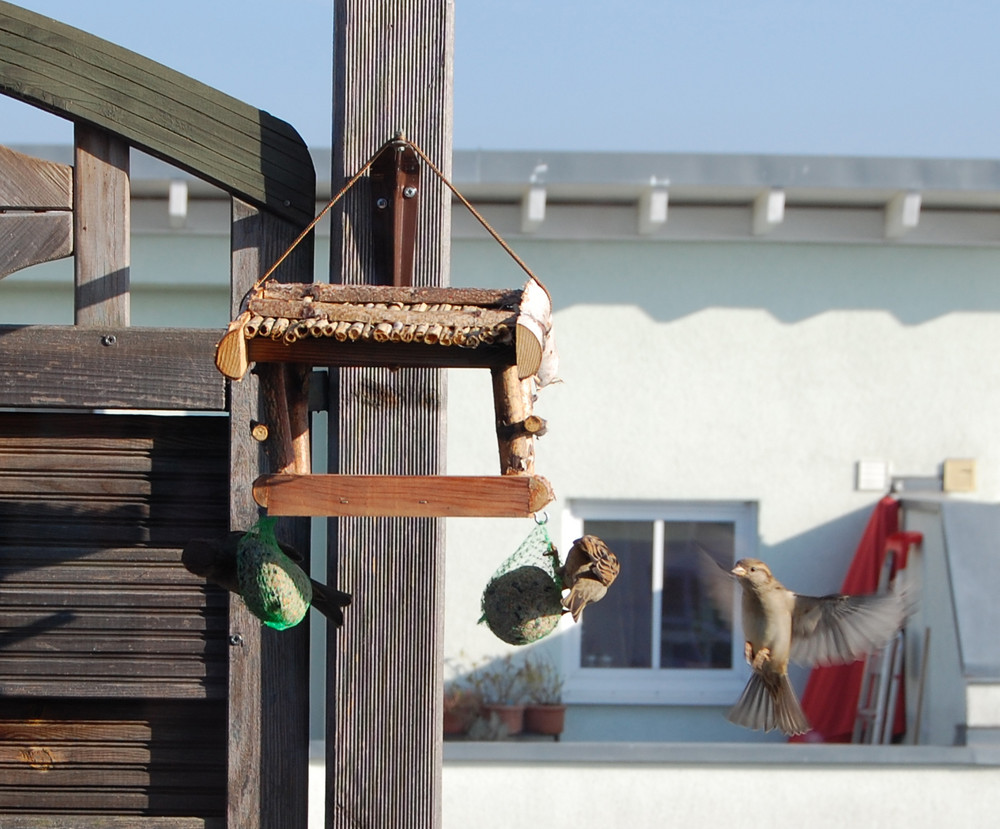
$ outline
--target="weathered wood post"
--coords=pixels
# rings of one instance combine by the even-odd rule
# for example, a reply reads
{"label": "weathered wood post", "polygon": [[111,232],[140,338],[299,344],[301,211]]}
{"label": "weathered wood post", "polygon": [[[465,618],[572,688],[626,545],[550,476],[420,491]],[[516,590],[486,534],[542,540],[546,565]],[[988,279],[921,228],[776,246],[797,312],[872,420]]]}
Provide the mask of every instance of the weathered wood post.
{"label": "weathered wood post", "polygon": [[[232,600],[229,613],[229,769],[227,829],[305,829],[308,821],[308,625],[281,632],[262,626],[241,601]],[[240,382],[230,384],[231,439],[230,443],[232,486],[230,493],[231,529],[246,530],[260,514],[249,484],[265,469],[280,471],[295,463],[289,456],[289,440],[278,440],[279,432],[290,425],[279,421],[260,385],[275,387],[298,375],[295,369],[286,365],[261,365]],[[234,197],[232,201],[232,314],[238,315],[242,297],[271,263],[277,260],[302,228]],[[285,281],[312,273],[312,239],[307,239],[277,271],[274,278]],[[279,536],[309,556],[309,525],[304,519],[282,519]],[[265,423],[272,434],[263,445],[252,435],[253,424]]]}
{"label": "weathered wood post", "polygon": [[[355,597],[343,629],[330,637],[328,661],[327,772],[327,825],[332,827],[389,826],[396,828],[440,826],[442,733],[443,519],[353,518],[331,519],[329,573]],[[401,130],[449,175],[451,161],[453,0],[336,0],[334,7],[334,67],[333,190],[337,190],[388,139]],[[346,474],[441,474],[444,470],[445,379],[441,369],[357,369],[330,369],[330,470]],[[358,284],[376,282],[370,193],[364,180],[350,192],[332,221],[331,281]],[[444,186],[425,170],[416,197],[419,201],[413,285],[445,285],[448,281],[450,237],[450,199]]]}

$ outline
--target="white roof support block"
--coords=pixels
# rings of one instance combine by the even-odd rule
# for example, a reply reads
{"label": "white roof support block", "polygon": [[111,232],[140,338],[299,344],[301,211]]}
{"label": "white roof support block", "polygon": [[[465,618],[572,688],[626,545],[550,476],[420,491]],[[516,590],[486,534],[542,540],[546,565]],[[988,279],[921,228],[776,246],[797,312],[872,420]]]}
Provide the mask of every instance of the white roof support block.
{"label": "white roof support block", "polygon": [[754,236],[765,235],[783,222],[785,209],[785,194],[783,190],[774,189],[762,193],[756,197],[753,204],[752,231]]}
{"label": "white roof support block", "polygon": [[889,239],[898,239],[918,226],[921,203],[921,194],[916,192],[899,193],[888,201],[885,210],[885,236]]}
{"label": "white roof support block", "polygon": [[538,230],[545,218],[547,196],[545,187],[538,185],[531,185],[522,198],[521,211],[521,233],[531,234]]}
{"label": "white roof support block", "polygon": [[185,227],[188,209],[188,187],[187,182],[180,180],[172,180],[169,185],[168,200],[169,227],[176,229]]}
{"label": "white roof support block", "polygon": [[638,206],[638,234],[643,235],[648,235],[665,226],[667,222],[669,197],[666,186],[651,186],[641,194]]}

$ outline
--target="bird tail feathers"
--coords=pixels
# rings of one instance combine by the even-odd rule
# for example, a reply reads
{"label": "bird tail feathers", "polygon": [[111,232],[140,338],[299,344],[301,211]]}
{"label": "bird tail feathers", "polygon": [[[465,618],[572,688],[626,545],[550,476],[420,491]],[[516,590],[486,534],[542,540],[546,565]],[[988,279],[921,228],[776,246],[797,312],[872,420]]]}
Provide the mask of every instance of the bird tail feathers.
{"label": "bird tail feathers", "polygon": [[575,622],[579,622],[583,610],[587,603],[585,598],[581,595],[575,594],[571,590],[570,594],[563,599],[563,605],[566,610],[570,612]]}
{"label": "bird tail feathers", "polygon": [[341,609],[351,604],[351,595],[322,584],[314,580],[310,580],[312,587],[312,595],[311,606],[322,613],[339,628],[343,623],[344,617]]}
{"label": "bird tail feathers", "polygon": [[740,698],[728,713],[727,718],[730,722],[755,730],[770,731],[777,728],[789,736],[807,733],[811,727],[801,707],[786,674],[766,678],[760,673],[754,672],[748,681]]}

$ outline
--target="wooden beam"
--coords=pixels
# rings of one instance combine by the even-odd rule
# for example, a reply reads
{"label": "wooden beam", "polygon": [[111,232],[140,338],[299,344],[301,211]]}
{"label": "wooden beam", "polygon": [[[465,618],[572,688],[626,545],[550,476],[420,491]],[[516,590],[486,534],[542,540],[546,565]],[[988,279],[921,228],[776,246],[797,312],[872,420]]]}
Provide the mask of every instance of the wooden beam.
{"label": "wooden beam", "polygon": [[309,338],[287,344],[262,337],[255,337],[247,342],[249,360],[253,362],[298,363],[321,366],[356,367],[390,366],[400,368],[490,368],[508,365],[515,361],[514,346],[482,346],[472,349],[458,347],[412,343],[381,343],[365,340],[340,342],[333,338]]}
{"label": "wooden beam", "polygon": [[[308,625],[281,632],[263,627],[240,600],[231,600],[229,614],[229,734],[228,829],[305,829],[308,822]],[[247,530],[260,514],[251,492],[252,481],[269,469],[299,468],[302,463],[302,420],[308,418],[304,387],[293,384],[289,366],[269,366],[262,374],[250,373],[242,382],[230,384],[230,459],[231,469],[230,512],[231,530]],[[232,217],[232,276],[231,313],[237,316],[243,297],[263,271],[283,253],[302,227],[234,198]],[[313,252],[311,239],[305,240],[276,272],[276,279],[304,281],[311,278]],[[277,527],[277,537],[295,547],[309,562],[309,521],[284,518]],[[274,435],[261,443],[253,435],[254,426],[276,417],[289,418],[268,431]],[[264,382],[274,385],[266,394],[261,387]],[[294,389],[291,404],[285,393]]]}
{"label": "wooden beam", "polygon": [[534,436],[524,425],[527,418],[532,415],[531,380],[520,380],[516,365],[492,370],[495,418],[501,474],[534,474]]}
{"label": "wooden beam", "polygon": [[71,166],[26,155],[0,145],[0,210],[60,210],[67,211],[72,210],[73,170]]}
{"label": "wooden beam", "polygon": [[512,475],[489,477],[457,476],[329,475],[267,475],[256,479],[253,488],[254,499],[272,515],[299,516],[500,517],[529,517],[542,509],[555,498],[551,487],[543,477],[527,475]]}
{"label": "wooden beam", "polygon": [[72,216],[70,212],[52,212],[36,213],[17,212],[7,213],[0,212],[0,238],[4,243],[0,250],[0,279],[16,271],[33,265],[64,258],[72,254]]}
{"label": "wooden beam", "polygon": [[315,208],[315,174],[308,148],[293,128],[275,117],[143,56],[59,22],[6,2],[0,2],[0,91],[79,123],[86,123],[119,134],[131,144],[278,215],[303,225],[313,217]]}
{"label": "wooden beam", "polygon": [[431,286],[403,287],[376,285],[365,285],[314,283],[291,283],[287,284],[267,282],[264,287],[263,298],[292,301],[308,299],[315,302],[360,304],[367,303],[400,303],[409,305],[426,304],[476,305],[492,308],[518,309],[522,295],[522,289],[497,289]]}
{"label": "wooden beam", "polygon": [[217,331],[201,329],[120,328],[95,329],[71,326],[0,326],[0,406],[70,408],[125,408],[224,411],[226,406],[225,381],[214,367],[213,358]]}
{"label": "wooden beam", "polygon": [[[406,829],[440,826],[443,698],[444,520],[407,517],[338,517],[329,523],[331,546],[327,572],[356,597],[342,629],[328,639],[327,784],[326,804],[328,829],[378,825]],[[337,189],[387,140],[401,130],[433,160],[446,177],[451,175],[453,0],[334,0],[332,180]],[[345,474],[436,475],[444,472],[446,373],[430,368],[342,368],[330,372],[330,470]],[[331,215],[331,282],[368,285],[375,281],[374,235],[370,219],[370,181],[361,181]],[[444,286],[448,282],[450,242],[450,193],[427,177],[419,192],[413,282],[418,287]],[[399,585],[419,585],[419,600],[401,599]],[[393,562],[391,567],[371,567],[371,561]]]}
{"label": "wooden beam", "polygon": [[100,129],[78,125],[75,131],[75,167],[76,185],[74,194],[75,285],[75,321],[77,325],[126,327],[130,320],[130,211],[129,146],[122,138]]}

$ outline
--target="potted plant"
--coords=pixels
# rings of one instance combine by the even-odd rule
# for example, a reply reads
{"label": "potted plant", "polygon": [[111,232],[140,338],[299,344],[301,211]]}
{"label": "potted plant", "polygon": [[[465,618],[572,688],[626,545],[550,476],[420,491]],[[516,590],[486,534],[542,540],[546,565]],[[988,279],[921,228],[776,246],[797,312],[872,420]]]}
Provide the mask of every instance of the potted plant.
{"label": "potted plant", "polygon": [[455,680],[445,685],[443,723],[445,735],[454,735],[463,734],[468,730],[479,714],[482,703],[480,695],[474,688],[459,680]]}
{"label": "potted plant", "polygon": [[525,731],[558,737],[564,729],[566,707],[562,702],[561,695],[564,679],[552,663],[538,659],[533,660],[529,657],[525,662],[522,675],[527,698],[524,719]]}
{"label": "potted plant", "polygon": [[475,666],[470,675],[471,684],[481,696],[483,716],[488,719],[498,718],[508,735],[518,734],[523,730],[524,710],[525,710],[523,685],[524,665],[515,665],[513,658],[509,655],[488,665]]}

